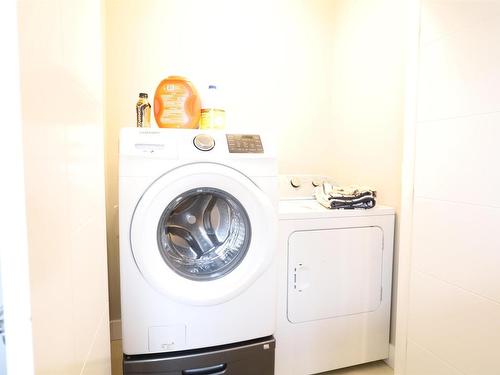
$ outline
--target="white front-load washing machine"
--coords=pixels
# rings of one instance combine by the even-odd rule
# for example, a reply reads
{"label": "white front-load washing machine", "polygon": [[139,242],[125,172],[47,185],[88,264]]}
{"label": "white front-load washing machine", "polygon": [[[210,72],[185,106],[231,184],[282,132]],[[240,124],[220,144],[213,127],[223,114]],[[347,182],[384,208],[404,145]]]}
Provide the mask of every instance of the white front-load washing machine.
{"label": "white front-load washing machine", "polygon": [[276,339],[276,375],[299,375],[314,374],[386,358],[389,353],[389,341],[394,222],[394,208],[380,206],[370,209],[328,209],[320,205],[313,197],[313,189],[328,177],[303,175],[299,176],[280,176],[279,231],[279,247],[277,259],[278,281],[278,301]]}
{"label": "white front-load washing machine", "polygon": [[121,294],[122,330],[125,374],[149,373],[154,374],[270,374],[274,365],[274,343],[276,296],[274,258],[277,241],[277,170],[273,144],[259,135],[227,134],[223,132],[176,129],[146,129],[124,128],[120,138],[119,198]]}

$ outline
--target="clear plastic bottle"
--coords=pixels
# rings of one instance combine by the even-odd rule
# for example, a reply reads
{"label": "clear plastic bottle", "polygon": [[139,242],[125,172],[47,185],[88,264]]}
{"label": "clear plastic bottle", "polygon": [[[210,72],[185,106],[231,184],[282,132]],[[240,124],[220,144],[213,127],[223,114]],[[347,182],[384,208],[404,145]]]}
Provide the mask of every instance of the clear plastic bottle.
{"label": "clear plastic bottle", "polygon": [[222,101],[220,94],[217,90],[217,86],[212,84],[208,86],[208,89],[206,93],[204,98],[202,98],[202,105],[200,123],[200,129],[224,129],[226,125],[226,119],[224,107]]}
{"label": "clear plastic bottle", "polygon": [[137,127],[144,127],[148,128],[151,127],[151,106],[148,100],[148,93],[139,93],[139,99],[136,105]]}

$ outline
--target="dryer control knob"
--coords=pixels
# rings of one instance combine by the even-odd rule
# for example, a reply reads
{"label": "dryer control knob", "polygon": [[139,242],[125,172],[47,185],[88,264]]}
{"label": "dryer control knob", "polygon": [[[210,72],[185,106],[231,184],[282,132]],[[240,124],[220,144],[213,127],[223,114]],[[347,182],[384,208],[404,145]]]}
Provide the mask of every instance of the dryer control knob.
{"label": "dryer control knob", "polygon": [[292,177],[290,181],[291,186],[295,188],[299,188],[301,185],[301,180],[297,177]]}
{"label": "dryer control knob", "polygon": [[194,138],[193,142],[196,148],[202,151],[209,151],[213,149],[215,145],[215,141],[214,140],[210,135],[204,134],[199,134]]}
{"label": "dryer control knob", "polygon": [[319,180],[315,179],[314,178],[311,182],[311,183],[313,187],[317,187],[322,183]]}

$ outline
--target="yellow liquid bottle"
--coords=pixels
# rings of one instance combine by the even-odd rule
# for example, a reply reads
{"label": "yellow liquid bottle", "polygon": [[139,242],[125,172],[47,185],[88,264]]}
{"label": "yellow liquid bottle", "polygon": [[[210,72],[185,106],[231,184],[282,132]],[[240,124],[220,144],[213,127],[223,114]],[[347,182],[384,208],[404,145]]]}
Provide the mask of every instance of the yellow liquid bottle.
{"label": "yellow liquid bottle", "polygon": [[225,111],[222,106],[220,98],[215,85],[209,85],[208,90],[205,98],[202,98],[202,105],[200,123],[200,129],[225,129],[226,123],[226,116]]}

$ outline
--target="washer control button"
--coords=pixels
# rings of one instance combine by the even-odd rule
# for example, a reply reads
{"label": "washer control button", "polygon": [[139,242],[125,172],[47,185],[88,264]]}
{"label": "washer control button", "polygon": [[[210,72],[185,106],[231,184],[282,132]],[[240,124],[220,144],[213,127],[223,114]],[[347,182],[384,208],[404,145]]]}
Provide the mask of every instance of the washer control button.
{"label": "washer control button", "polygon": [[205,134],[199,134],[194,138],[193,142],[196,148],[202,151],[208,151],[212,150],[215,146],[215,142],[213,138],[209,135]]}
{"label": "washer control button", "polygon": [[291,186],[295,188],[299,188],[301,185],[301,180],[297,177],[292,177],[290,181]]}

